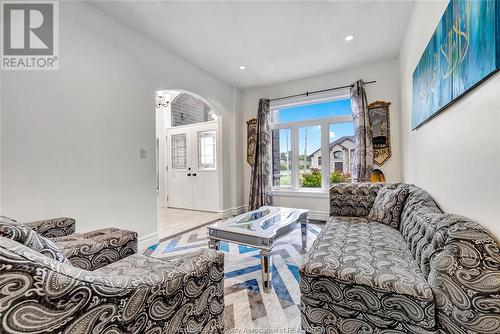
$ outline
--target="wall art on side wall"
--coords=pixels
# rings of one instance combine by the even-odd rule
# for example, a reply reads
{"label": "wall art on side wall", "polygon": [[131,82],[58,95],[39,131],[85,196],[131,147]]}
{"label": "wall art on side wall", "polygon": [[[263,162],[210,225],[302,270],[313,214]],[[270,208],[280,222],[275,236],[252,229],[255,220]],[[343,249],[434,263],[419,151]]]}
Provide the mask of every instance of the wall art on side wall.
{"label": "wall art on side wall", "polygon": [[373,141],[374,163],[379,166],[383,165],[391,156],[392,152],[391,150],[390,129],[390,120],[389,109],[391,102],[377,101],[368,105],[368,112],[370,124],[373,131]]}
{"label": "wall art on side wall", "polygon": [[258,119],[254,118],[247,121],[247,162],[251,165],[253,165],[254,159],[255,150],[256,142],[257,120]]}
{"label": "wall art on side wall", "polygon": [[500,67],[500,1],[451,0],[418,63],[413,74],[413,89],[412,128],[416,129],[480,83],[498,71]]}

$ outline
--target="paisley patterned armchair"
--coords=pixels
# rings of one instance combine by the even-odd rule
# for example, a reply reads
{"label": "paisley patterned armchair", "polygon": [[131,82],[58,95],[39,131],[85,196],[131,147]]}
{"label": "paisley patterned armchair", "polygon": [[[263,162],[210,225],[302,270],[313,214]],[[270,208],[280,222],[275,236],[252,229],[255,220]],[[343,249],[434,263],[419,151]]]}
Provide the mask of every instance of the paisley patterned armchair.
{"label": "paisley patterned armchair", "polygon": [[37,221],[24,224],[44,238],[49,238],[73,265],[82,269],[89,270],[95,270],[115,262],[133,254],[137,253],[137,232],[114,228],[106,228],[84,233],[75,233],[76,227],[75,219],[66,217],[57,218]]}
{"label": "paisley patterned armchair", "polygon": [[[433,334],[442,333],[459,334],[500,333],[500,254],[498,244],[486,230],[466,217],[443,213],[428,194],[417,186],[401,184],[394,185],[360,183],[334,185],[330,191],[330,219],[308,252],[301,269],[301,308],[302,326],[306,333],[412,333]],[[382,192],[386,198],[390,212],[379,221],[373,220],[372,208]],[[405,199],[400,202],[391,197],[390,189],[399,189],[404,186]]]}
{"label": "paisley patterned armchair", "polygon": [[75,219],[67,217],[62,217],[60,218],[56,218],[43,220],[32,222],[26,224],[33,230],[42,236],[47,238],[51,238],[67,236],[75,233],[76,227],[76,223]]}
{"label": "paisley patterned armchair", "polygon": [[9,238],[0,237],[0,333],[192,333],[223,333],[223,291],[224,263],[222,253],[207,249],[201,250],[171,262],[135,254],[110,265],[93,271],[82,270],[67,262],[50,258]]}
{"label": "paisley patterned armchair", "polygon": [[66,236],[56,237],[51,239],[73,265],[82,269],[89,270],[95,270],[103,267],[125,258],[136,253],[138,249],[137,236],[136,232],[114,228],[106,228],[84,233],[76,233]]}

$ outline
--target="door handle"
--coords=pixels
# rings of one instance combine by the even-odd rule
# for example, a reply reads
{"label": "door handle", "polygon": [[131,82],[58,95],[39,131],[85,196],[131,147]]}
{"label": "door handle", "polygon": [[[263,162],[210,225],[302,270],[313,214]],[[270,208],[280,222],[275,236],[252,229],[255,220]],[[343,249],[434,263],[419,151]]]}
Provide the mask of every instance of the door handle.
{"label": "door handle", "polygon": [[191,173],[188,173],[187,176],[191,176]]}
{"label": "door handle", "polygon": [[196,176],[196,173],[191,174],[194,176]]}

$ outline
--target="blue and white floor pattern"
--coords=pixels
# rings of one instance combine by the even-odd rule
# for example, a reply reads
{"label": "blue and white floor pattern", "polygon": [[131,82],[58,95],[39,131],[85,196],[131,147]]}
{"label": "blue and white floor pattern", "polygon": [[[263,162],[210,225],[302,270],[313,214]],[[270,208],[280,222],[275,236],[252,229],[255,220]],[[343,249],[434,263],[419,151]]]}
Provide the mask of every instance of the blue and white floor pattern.
{"label": "blue and white floor pattern", "polygon": [[[291,233],[277,241],[273,250],[272,257],[273,265],[272,280],[273,290],[269,293],[264,293],[262,284],[260,258],[258,249],[225,242],[221,242],[221,250],[225,255],[225,328],[227,333],[259,332],[266,333],[298,333],[300,326],[300,310],[299,268],[302,262],[302,258],[306,251],[302,248],[300,226]],[[161,242],[148,248],[145,253],[153,257],[174,259],[197,249],[208,247],[207,230],[206,226]],[[322,224],[310,223],[308,227],[308,235],[307,250],[311,245],[322,228]]]}

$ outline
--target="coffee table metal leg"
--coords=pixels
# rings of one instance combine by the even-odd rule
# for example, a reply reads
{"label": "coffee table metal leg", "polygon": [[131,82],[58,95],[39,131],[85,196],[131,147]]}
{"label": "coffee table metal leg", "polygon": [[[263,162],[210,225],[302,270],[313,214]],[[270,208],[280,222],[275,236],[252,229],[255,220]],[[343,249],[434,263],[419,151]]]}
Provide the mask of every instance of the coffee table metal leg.
{"label": "coffee table metal leg", "polygon": [[208,244],[209,248],[212,249],[216,250],[220,250],[220,241],[211,239],[209,239]]}
{"label": "coffee table metal leg", "polygon": [[272,286],[272,260],[270,251],[266,250],[261,250],[261,259],[262,277],[264,292],[268,293],[271,292]]}
{"label": "coffee table metal leg", "polygon": [[305,220],[300,223],[301,225],[301,231],[302,243],[302,247],[305,249],[307,245],[307,220]]}

